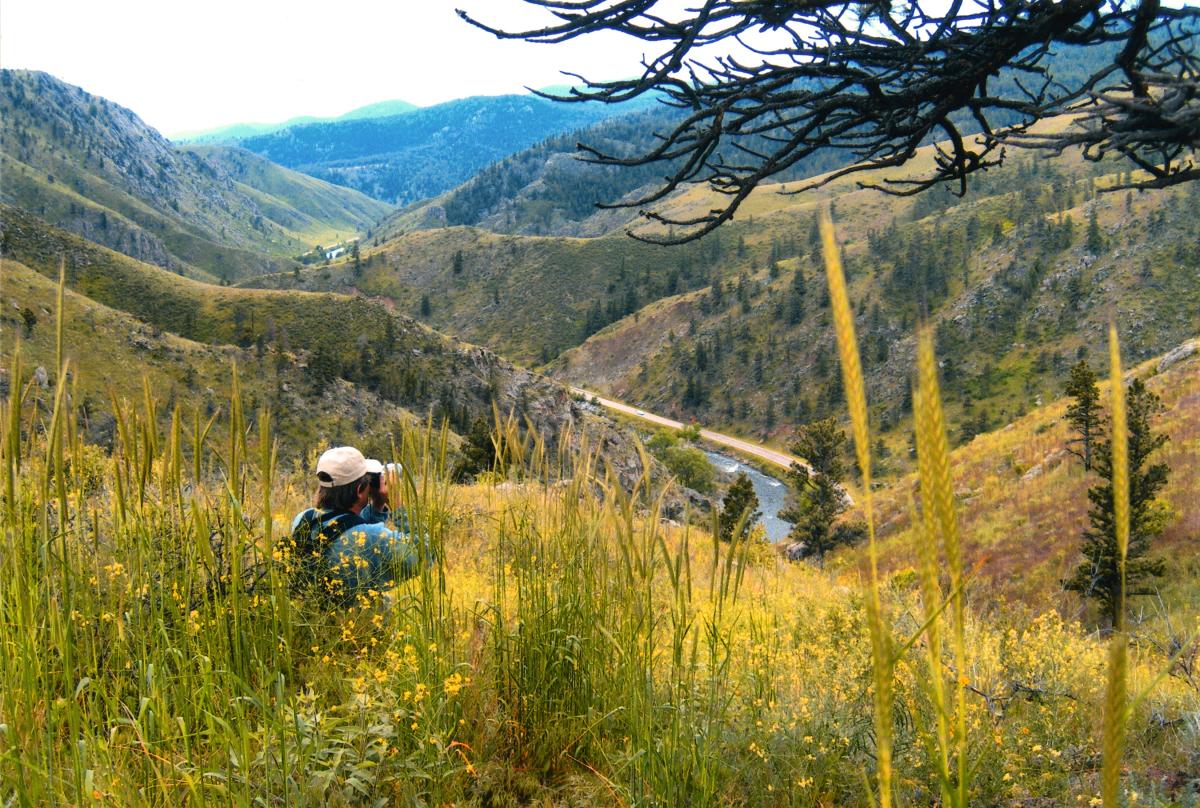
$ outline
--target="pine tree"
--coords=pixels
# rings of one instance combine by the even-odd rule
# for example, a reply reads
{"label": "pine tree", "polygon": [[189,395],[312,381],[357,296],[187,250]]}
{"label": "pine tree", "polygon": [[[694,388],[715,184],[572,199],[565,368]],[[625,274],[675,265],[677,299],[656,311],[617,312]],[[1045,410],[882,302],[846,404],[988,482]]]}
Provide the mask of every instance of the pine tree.
{"label": "pine tree", "polygon": [[1067,450],[1081,459],[1085,470],[1091,470],[1093,461],[1093,447],[1098,435],[1101,413],[1096,374],[1092,371],[1085,360],[1080,360],[1071,368],[1065,392],[1074,399],[1066,411],[1066,418],[1078,436],[1067,441]]}
{"label": "pine tree", "polygon": [[342,373],[337,354],[332,347],[324,342],[319,342],[313,351],[307,366],[307,375],[313,387],[314,392],[319,393],[323,392],[330,383]]}
{"label": "pine tree", "polygon": [[[724,497],[718,519],[720,540],[728,542],[746,538],[762,514],[758,510],[759,502],[749,477],[744,472],[739,474]],[[740,521],[741,527],[736,531]]]}
{"label": "pine tree", "polygon": [[[1147,583],[1148,578],[1161,576],[1165,570],[1164,560],[1147,558],[1153,540],[1161,534],[1164,527],[1163,510],[1156,500],[1156,495],[1165,485],[1169,469],[1165,463],[1147,464],[1149,456],[1166,442],[1167,436],[1152,432],[1149,419],[1162,407],[1159,398],[1147,389],[1141,380],[1134,380],[1127,390],[1129,501],[1129,531],[1124,580],[1126,597],[1153,594]],[[1070,578],[1063,582],[1064,588],[1099,602],[1102,617],[1110,627],[1115,625],[1121,602],[1121,578],[1115,524],[1111,441],[1106,440],[1096,445],[1094,467],[1101,479],[1101,483],[1089,489],[1089,528],[1083,532],[1083,560]]]}
{"label": "pine tree", "polygon": [[456,481],[465,482],[470,480],[480,473],[491,470],[495,464],[497,456],[490,420],[483,416],[474,419],[461,448],[461,455],[452,472],[452,476]]}
{"label": "pine tree", "polygon": [[789,325],[796,325],[802,320],[804,311],[804,303],[806,291],[805,278],[802,270],[798,268],[793,276],[788,297],[786,320]]}
{"label": "pine tree", "polygon": [[1104,240],[1098,222],[1096,206],[1092,204],[1086,240],[1086,249],[1095,256],[1103,250],[1104,244]]}
{"label": "pine tree", "polygon": [[24,328],[25,337],[31,336],[38,321],[35,313],[29,308],[25,306],[20,313]]}
{"label": "pine tree", "polygon": [[809,467],[794,465],[790,473],[799,503],[779,513],[782,518],[794,524],[788,539],[806,544],[807,553],[821,557],[848,536],[847,532],[834,530],[834,521],[847,507],[841,484],[848,470],[842,454],[847,435],[836,426],[835,419],[830,418],[802,426],[792,449],[792,453],[807,460]]}

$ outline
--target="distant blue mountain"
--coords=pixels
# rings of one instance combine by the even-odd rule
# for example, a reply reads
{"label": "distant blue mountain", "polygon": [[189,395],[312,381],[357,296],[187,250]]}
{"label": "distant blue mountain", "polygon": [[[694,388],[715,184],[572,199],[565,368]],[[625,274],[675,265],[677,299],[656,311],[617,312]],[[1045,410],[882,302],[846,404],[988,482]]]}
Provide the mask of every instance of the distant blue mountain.
{"label": "distant blue mountain", "polygon": [[405,204],[442,193],[460,184],[484,167],[553,136],[585,127],[612,116],[631,111],[635,106],[592,103],[557,103],[531,95],[508,95],[491,97],[471,97],[389,116],[304,123],[266,133],[237,138],[237,144],[280,164],[330,182],[357,189],[377,199],[396,204]]}
{"label": "distant blue mountain", "polygon": [[281,122],[271,123],[237,123],[211,129],[199,130],[178,134],[172,137],[173,142],[188,144],[235,144],[242,139],[271,133],[293,126],[311,123],[341,121],[390,116],[418,109],[417,105],[398,99],[377,102],[354,109],[339,116],[328,117],[310,116],[297,116]]}

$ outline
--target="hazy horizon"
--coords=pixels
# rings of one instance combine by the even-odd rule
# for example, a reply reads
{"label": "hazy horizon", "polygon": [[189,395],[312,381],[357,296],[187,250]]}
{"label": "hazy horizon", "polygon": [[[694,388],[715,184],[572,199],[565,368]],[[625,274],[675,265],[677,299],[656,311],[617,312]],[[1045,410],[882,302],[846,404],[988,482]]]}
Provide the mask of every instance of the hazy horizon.
{"label": "hazy horizon", "polygon": [[637,44],[615,35],[589,37],[559,47],[500,40],[459,20],[454,9],[461,6],[489,21],[517,29],[539,19],[521,0],[386,4],[352,0],[338,6],[340,23],[330,20],[329,6],[312,2],[236,4],[221,0],[203,9],[131,0],[101,5],[69,0],[10,0],[0,5],[0,67],[41,70],[129,108],[168,137],[244,123],[271,124],[302,116],[333,117],[372,103],[398,99],[424,107],[469,96],[510,94],[572,81],[560,71],[569,70],[598,79],[627,74],[640,57]]}

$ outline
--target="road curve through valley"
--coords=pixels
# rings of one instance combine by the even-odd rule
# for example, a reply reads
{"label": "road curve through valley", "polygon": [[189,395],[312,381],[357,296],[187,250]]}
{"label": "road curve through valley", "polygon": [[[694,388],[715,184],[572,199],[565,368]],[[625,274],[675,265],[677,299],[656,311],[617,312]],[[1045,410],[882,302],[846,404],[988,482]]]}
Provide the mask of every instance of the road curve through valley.
{"label": "road curve through valley", "polygon": [[[701,428],[700,435],[706,441],[724,446],[765,461],[786,470],[796,463],[807,465],[803,460],[787,453],[731,436]],[[576,387],[570,387],[573,393],[583,396],[589,400],[598,402],[601,406],[657,425],[679,430],[685,426],[682,422],[653,414],[627,404],[606,398],[590,391]]]}

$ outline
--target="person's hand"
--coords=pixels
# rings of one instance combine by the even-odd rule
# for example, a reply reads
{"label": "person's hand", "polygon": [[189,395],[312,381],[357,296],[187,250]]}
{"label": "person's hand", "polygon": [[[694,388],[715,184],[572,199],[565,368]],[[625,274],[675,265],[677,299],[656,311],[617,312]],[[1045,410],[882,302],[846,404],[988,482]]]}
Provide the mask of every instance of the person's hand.
{"label": "person's hand", "polygon": [[388,486],[388,473],[383,473],[379,475],[379,487],[371,491],[372,506],[375,510],[380,511],[389,509]]}

